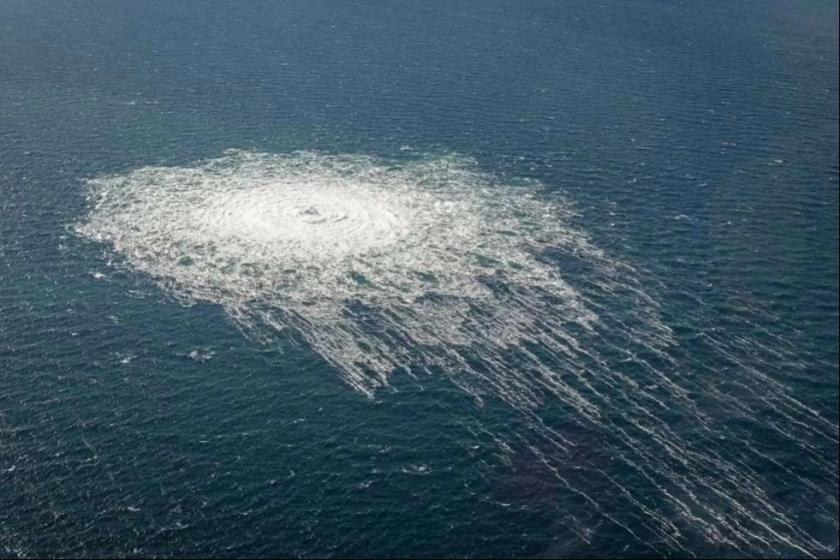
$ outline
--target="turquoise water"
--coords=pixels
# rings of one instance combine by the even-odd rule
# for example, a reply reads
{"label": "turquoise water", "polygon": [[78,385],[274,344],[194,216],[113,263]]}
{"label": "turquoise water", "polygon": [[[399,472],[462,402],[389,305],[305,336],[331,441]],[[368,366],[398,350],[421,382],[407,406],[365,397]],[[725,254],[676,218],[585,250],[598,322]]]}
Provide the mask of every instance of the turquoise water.
{"label": "turquoise water", "polygon": [[836,557],[838,552],[838,40],[836,3],[533,2],[391,3],[248,2],[242,4],[7,1],[0,2],[0,556],[337,556]]}

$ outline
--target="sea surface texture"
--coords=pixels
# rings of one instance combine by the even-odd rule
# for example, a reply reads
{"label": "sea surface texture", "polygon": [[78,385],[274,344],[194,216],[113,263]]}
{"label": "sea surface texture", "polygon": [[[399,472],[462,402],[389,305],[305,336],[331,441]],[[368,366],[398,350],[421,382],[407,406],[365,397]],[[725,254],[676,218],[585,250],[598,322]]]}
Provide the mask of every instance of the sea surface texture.
{"label": "sea surface texture", "polygon": [[838,5],[830,0],[545,2],[93,1],[0,0],[0,556],[733,557],[838,557]]}

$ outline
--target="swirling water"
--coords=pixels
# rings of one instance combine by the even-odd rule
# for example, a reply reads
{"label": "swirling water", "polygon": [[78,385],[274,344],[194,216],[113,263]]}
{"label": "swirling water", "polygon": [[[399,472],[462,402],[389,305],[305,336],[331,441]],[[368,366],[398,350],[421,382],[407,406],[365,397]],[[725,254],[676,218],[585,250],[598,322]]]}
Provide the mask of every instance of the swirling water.
{"label": "swirling water", "polygon": [[335,6],[286,3],[225,6],[3,3],[0,154],[3,220],[0,224],[0,555],[43,555],[710,556],[833,556],[838,547],[838,282],[837,11],[830,2],[705,7],[647,2],[492,5]]}

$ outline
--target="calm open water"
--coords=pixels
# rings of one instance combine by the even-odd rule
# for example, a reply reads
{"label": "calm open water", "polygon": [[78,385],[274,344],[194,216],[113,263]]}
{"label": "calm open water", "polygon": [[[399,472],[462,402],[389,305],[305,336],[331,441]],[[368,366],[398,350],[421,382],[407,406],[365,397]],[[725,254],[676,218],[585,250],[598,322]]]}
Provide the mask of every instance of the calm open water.
{"label": "calm open water", "polygon": [[[837,557],[838,541],[838,6],[834,1],[696,2],[625,0],[610,2],[69,2],[0,0],[0,556],[698,556]],[[290,196],[276,185],[303,185],[301,213],[284,215]]]}

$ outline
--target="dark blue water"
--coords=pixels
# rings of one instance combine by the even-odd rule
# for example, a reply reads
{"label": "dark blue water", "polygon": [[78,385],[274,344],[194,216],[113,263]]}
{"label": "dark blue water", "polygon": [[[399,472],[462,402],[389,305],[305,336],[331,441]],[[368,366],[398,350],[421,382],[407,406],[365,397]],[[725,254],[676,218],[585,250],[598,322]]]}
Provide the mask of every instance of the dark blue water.
{"label": "dark blue water", "polygon": [[[705,2],[359,2],[66,2],[0,0],[0,556],[708,556],[838,556],[838,8],[831,1]],[[127,266],[108,246],[75,234],[91,209],[84,180],[152,166],[189,167],[232,148],[262,153],[362,154],[396,165],[408,158],[459,155],[490,176],[538,182],[574,205],[570,226],[633,274],[605,285],[589,260],[560,252],[543,255],[599,316],[592,330],[568,327],[579,348],[562,359],[537,346],[528,349],[598,409],[590,417],[569,404],[568,394],[542,386],[537,407],[524,412],[490,389],[481,403],[456,384],[453,367],[416,378],[397,370],[371,399],[347,384],[338,368],[293,332],[258,341],[211,300],[185,307],[156,278]],[[504,368],[529,376],[514,347]]]}

